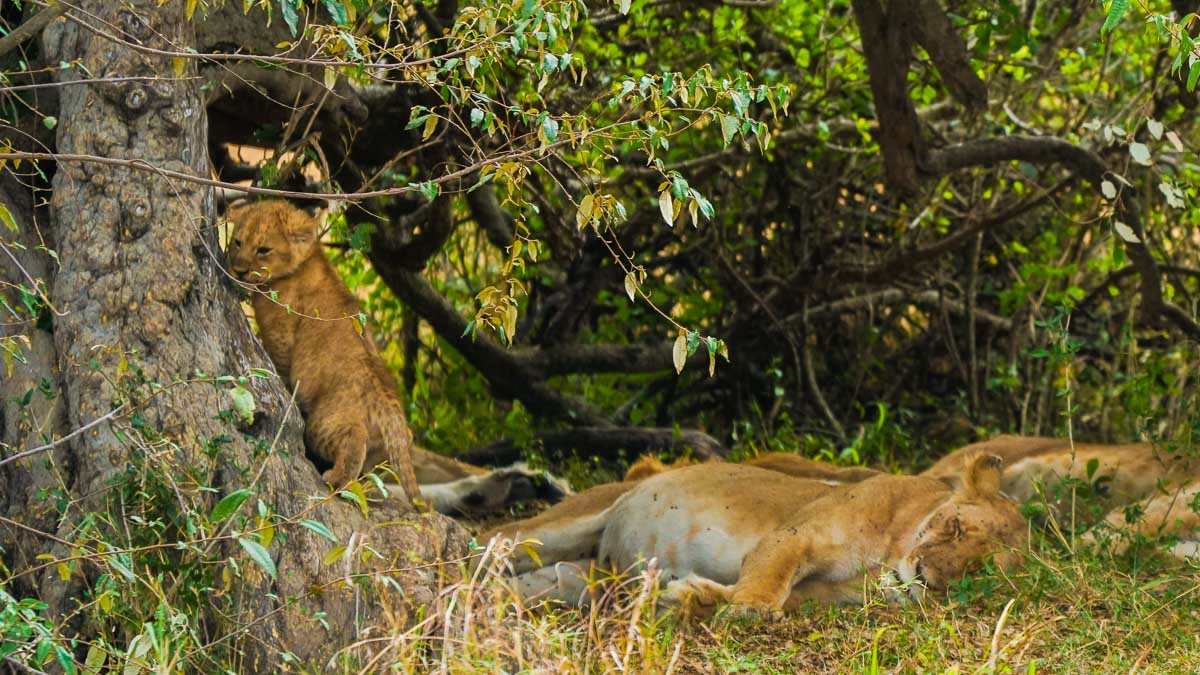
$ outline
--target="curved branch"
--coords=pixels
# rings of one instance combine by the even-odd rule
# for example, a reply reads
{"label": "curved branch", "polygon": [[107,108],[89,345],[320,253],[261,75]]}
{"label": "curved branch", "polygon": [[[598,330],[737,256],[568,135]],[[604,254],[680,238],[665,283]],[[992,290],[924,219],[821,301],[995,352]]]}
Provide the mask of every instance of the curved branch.
{"label": "curved branch", "polygon": [[[699,430],[677,430],[670,428],[598,428],[578,427],[570,430],[549,432],[535,437],[535,443],[540,444],[544,451],[558,455],[571,451],[609,459],[619,458],[623,452],[629,459],[641,453],[660,451],[680,455],[690,450],[693,457],[704,459],[724,457],[728,451],[716,439]],[[512,440],[506,440],[468,451],[459,456],[459,460],[482,465],[505,465],[523,459],[523,452]]]}
{"label": "curved branch", "polygon": [[570,424],[609,427],[611,423],[587,403],[567,396],[541,381],[538,375],[512,353],[485,336],[473,338],[466,335],[468,323],[418,272],[403,267],[391,253],[384,238],[375,235],[369,258],[380,276],[397,297],[432,326],[437,334],[463,355],[487,380],[494,389],[520,401],[536,415],[560,419]]}

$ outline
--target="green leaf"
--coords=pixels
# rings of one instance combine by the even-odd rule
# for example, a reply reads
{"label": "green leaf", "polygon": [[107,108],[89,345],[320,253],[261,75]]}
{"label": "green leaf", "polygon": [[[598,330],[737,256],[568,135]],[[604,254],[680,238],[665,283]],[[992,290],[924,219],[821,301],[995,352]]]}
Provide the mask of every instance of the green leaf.
{"label": "green leaf", "polygon": [[54,649],[56,660],[65,673],[72,675],[77,672],[74,660],[72,655],[68,650],[61,646],[55,645]]}
{"label": "green leaf", "polygon": [[724,144],[728,145],[730,141],[734,138],[738,130],[738,122],[736,118],[724,115],[720,115],[720,119]]}
{"label": "green leaf", "polygon": [[686,345],[687,347],[687,355],[690,357],[696,352],[700,343],[700,336],[698,332],[694,331],[690,331],[687,335]]}
{"label": "green leaf", "polygon": [[432,181],[426,181],[416,185],[422,195],[426,197],[427,200],[431,202],[437,197],[440,192],[440,186]]}
{"label": "green leaf", "polygon": [[1200,80],[1200,59],[1190,64],[1186,86],[1188,91],[1191,92],[1196,89],[1197,81]]}
{"label": "green leaf", "polygon": [[338,0],[323,0],[323,5],[338,25],[346,25],[348,22],[348,15],[342,3]]}
{"label": "green leaf", "polygon": [[250,489],[241,489],[227,495],[218,502],[214,507],[210,516],[210,520],[214,523],[219,523],[225,520],[235,513],[238,509],[253,493]]}
{"label": "green leaf", "polygon": [[238,539],[238,542],[256,564],[260,567],[273,579],[277,579],[277,570],[274,562],[267,550],[260,544],[252,539],[243,537]]}
{"label": "green leaf", "polygon": [[294,0],[279,0],[281,10],[281,14],[293,37],[297,36],[298,18],[295,6],[293,4]]}
{"label": "green leaf", "polygon": [[256,407],[253,395],[250,391],[239,385],[229,390],[228,391],[233,403],[235,411],[249,424],[253,424],[254,414]]}
{"label": "green leaf", "polygon": [[7,206],[0,202],[0,221],[7,226],[9,230],[16,232],[18,229],[16,222]]}
{"label": "green leaf", "polygon": [[542,124],[543,132],[548,143],[552,143],[556,140],[559,130],[559,122],[553,118],[547,117]]}
{"label": "green leaf", "polygon": [[49,130],[53,130],[57,125],[58,121],[55,116],[45,116],[42,120],[44,127]]}
{"label": "green leaf", "polygon": [[1112,0],[1109,9],[1107,17],[1101,29],[1102,36],[1112,31],[1129,10],[1129,0]]}
{"label": "green leaf", "polygon": [[322,523],[318,521],[310,519],[305,519],[300,521],[300,525],[331,541],[336,543],[337,539],[328,528]]}

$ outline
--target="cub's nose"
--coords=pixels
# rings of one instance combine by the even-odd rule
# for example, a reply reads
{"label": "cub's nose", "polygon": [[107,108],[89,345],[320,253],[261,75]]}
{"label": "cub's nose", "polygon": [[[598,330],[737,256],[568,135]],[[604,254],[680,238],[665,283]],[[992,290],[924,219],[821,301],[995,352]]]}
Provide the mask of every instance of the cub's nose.
{"label": "cub's nose", "polygon": [[248,269],[244,268],[231,267],[230,270],[233,275],[240,281],[245,281],[248,273]]}

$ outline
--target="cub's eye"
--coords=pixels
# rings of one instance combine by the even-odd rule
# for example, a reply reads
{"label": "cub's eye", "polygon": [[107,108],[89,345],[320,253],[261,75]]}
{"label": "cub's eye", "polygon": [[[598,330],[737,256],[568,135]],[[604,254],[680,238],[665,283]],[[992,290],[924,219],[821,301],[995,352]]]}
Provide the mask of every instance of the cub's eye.
{"label": "cub's eye", "polygon": [[234,247],[240,248],[242,244],[241,240],[236,238],[232,240],[232,242]]}
{"label": "cub's eye", "polygon": [[258,255],[263,256],[271,252],[272,249],[269,247],[259,247],[256,252]]}

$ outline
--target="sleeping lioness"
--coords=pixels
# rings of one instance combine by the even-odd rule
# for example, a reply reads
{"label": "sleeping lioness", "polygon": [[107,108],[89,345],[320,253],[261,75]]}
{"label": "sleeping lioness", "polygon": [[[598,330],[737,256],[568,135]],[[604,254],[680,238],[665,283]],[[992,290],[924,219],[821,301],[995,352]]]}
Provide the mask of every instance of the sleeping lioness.
{"label": "sleeping lioness", "polygon": [[522,592],[568,600],[577,598],[584,585],[564,572],[561,562],[588,567],[594,558],[601,566],[623,570],[653,556],[668,580],[667,599],[708,607],[720,600],[760,610],[783,610],[809,599],[825,602],[850,602],[863,598],[863,580],[882,575],[890,580],[889,599],[901,601],[921,595],[926,588],[940,590],[991,555],[1000,569],[1011,567],[1021,559],[1014,550],[1027,544],[1027,526],[1014,504],[999,494],[1000,459],[980,454],[964,466],[961,488],[955,490],[938,480],[909,476],[880,475],[855,484],[837,486],[748,466],[715,463],[686,467],[655,475],[639,483],[612,488],[624,492],[611,506],[597,512],[583,507],[578,518],[533,519],[504,526],[498,534],[531,541],[536,558],[527,554],[513,562]]}
{"label": "sleeping lioness", "polygon": [[[1001,490],[1018,502],[1044,497],[1047,504],[1061,523],[1093,521],[1108,512],[1187,484],[1200,474],[1200,461],[1191,453],[1169,450],[1148,443],[1106,444],[1075,442],[1065,439],[1000,435],[989,440],[969,445],[947,455],[921,474],[955,484],[964,458],[976,452],[986,452],[1003,457],[1006,466],[1001,484]],[[1065,481],[1093,486],[1095,513],[1081,508],[1071,513],[1075,498]]]}

